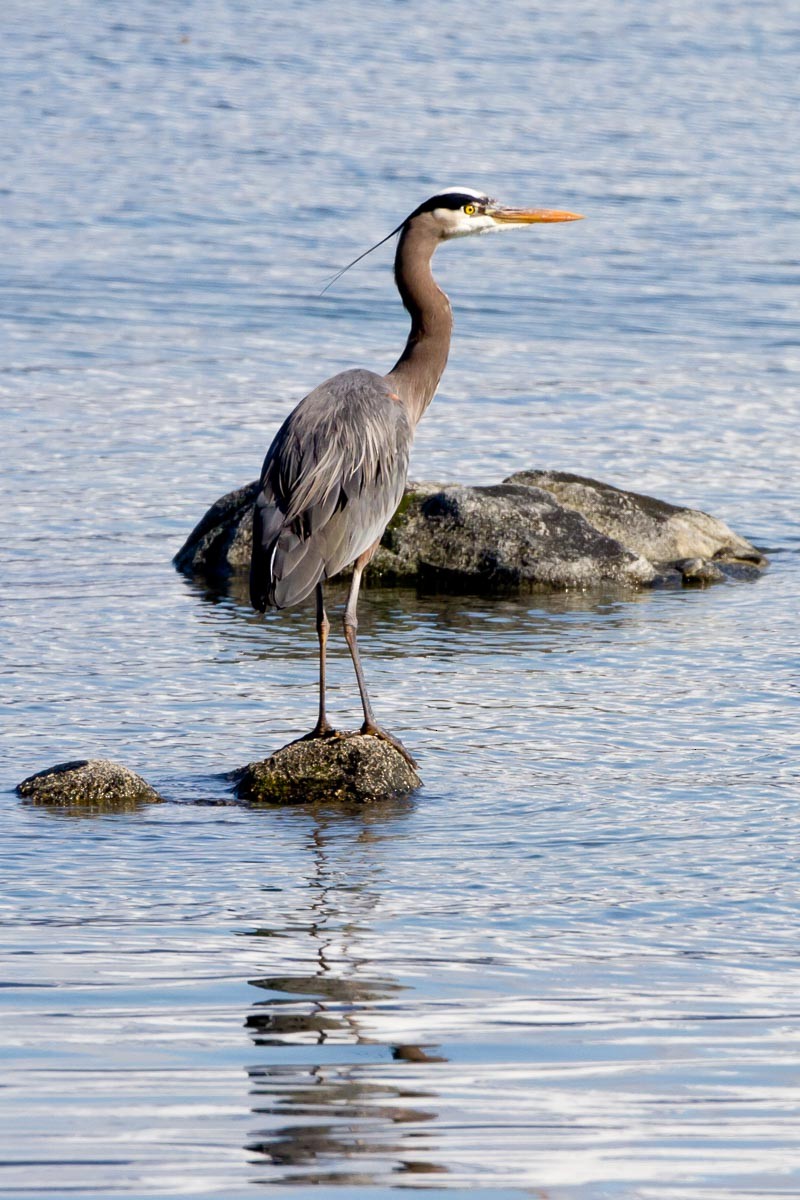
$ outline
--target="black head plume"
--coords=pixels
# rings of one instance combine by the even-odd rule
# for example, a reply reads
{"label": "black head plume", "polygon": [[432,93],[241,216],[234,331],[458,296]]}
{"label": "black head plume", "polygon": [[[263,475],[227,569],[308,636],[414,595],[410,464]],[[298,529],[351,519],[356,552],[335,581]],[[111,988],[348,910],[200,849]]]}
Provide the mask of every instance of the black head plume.
{"label": "black head plume", "polygon": [[409,218],[407,218],[383,238],[361,254],[336,273],[331,278],[319,294],[321,296],[351,268],[376,249],[382,245],[401,230]]}
{"label": "black head plume", "polygon": [[426,200],[387,235],[353,260],[331,277],[319,294],[324,295],[349,269],[402,230],[405,225],[416,216],[442,208],[457,210],[469,204],[476,205],[480,212],[491,202],[487,196],[478,193],[453,187]]}

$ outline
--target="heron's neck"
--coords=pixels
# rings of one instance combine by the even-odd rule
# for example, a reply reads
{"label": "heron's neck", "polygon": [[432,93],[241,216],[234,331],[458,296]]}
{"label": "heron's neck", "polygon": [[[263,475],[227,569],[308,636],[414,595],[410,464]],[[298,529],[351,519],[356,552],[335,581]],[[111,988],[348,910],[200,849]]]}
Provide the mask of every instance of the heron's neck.
{"label": "heron's neck", "polygon": [[404,305],[411,317],[411,328],[404,351],[387,377],[391,385],[407,408],[414,425],[418,422],[434,396],[448,358],[453,320],[448,298],[435,282],[431,270],[431,258],[440,241],[427,230],[415,228],[413,224],[404,228],[399,239],[395,261],[395,279]]}

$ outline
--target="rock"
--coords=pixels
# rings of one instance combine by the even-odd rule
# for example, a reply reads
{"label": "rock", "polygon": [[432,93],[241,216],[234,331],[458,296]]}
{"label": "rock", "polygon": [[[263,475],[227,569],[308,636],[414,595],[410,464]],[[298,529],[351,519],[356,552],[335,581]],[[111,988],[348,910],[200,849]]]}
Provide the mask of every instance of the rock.
{"label": "rock", "polygon": [[[367,584],[419,586],[451,591],[500,593],[515,590],[588,589],[609,584],[639,588],[661,583],[711,583],[727,577],[755,578],[768,564],[760,552],[721,521],[700,511],[678,506],[566,472],[528,471],[514,474],[501,484],[483,487],[429,483],[410,484],[364,577]],[[173,560],[180,570],[218,580],[249,567],[252,509],[258,486],[256,482],[220,498],[197,526]]]}
{"label": "rock", "polygon": [[142,778],[127,768],[108,760],[76,760],[55,765],[27,778],[17,786],[17,792],[35,805],[93,808],[109,810],[133,808],[145,803],[160,803],[163,799]]}
{"label": "rock", "polygon": [[725,578],[722,570],[711,561],[700,558],[677,561],[674,566],[681,576],[684,583],[689,584],[693,583],[704,585],[721,581]]}
{"label": "rock", "polygon": [[594,528],[577,511],[560,506],[545,490],[513,483],[482,487],[449,486],[427,494],[419,490],[392,525],[373,563],[371,578],[393,583],[415,583],[459,592],[586,588],[609,582],[639,587],[652,583],[657,574],[651,563]]}
{"label": "rock", "polygon": [[249,570],[254,503],[259,489],[258,480],[225,495],[215,502],[193,530],[173,559],[175,567],[186,575],[199,575],[209,578],[224,578],[233,572]]}
{"label": "rock", "polygon": [[362,803],[407,796],[422,783],[420,778],[404,757],[387,742],[374,736],[357,733],[348,733],[291,742],[265,760],[251,763],[239,774],[236,789],[237,797],[254,804],[296,804],[332,801]]}
{"label": "rock", "polygon": [[[683,573],[681,562],[713,560],[717,568],[706,572],[709,581],[722,578],[724,565],[747,565],[759,573],[766,565],[766,559],[746,540],[733,532],[724,522],[701,511],[675,505],[591,479],[563,472],[525,471],[511,476],[507,481],[546,489],[563,506],[578,512],[597,530],[617,540],[658,567],[673,566]],[[696,566],[689,578],[698,579]]]}

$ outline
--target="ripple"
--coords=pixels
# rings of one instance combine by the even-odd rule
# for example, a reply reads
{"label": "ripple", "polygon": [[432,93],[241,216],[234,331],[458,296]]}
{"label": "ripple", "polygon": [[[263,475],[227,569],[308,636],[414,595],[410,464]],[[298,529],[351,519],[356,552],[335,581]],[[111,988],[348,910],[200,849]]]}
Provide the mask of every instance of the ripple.
{"label": "ripple", "polygon": [[[791,7],[598,5],[470,7],[467,19],[435,20],[419,0],[391,8],[320,4],[237,9],[108,4],[72,3],[9,13],[3,43],[6,242],[0,296],[4,503],[0,508],[2,691],[8,713],[0,858],[5,1086],[0,1094],[0,1195],[250,1197],[279,1187],[298,1195],[482,1194],[488,1200],[689,1200],[799,1194],[797,794],[798,423],[794,236],[797,187],[796,19]],[[459,598],[375,589],[362,596],[360,641],[378,715],[419,757],[426,786],[411,801],[355,811],[248,811],[230,804],[227,773],[307,730],[315,715],[316,646],[310,610],[254,615],[236,583],[226,595],[186,583],[169,561],[200,514],[222,493],[254,477],[273,430],[308,388],[344,367],[392,365],[406,331],[383,247],[321,298],[323,282],[434,189],[469,176],[500,196],[586,211],[579,227],[442,249],[436,271],[453,300],[457,328],[443,388],[417,431],[413,477],[488,484],[532,465],[575,470],[715,513],[771,553],[772,568],[757,585],[659,593]],[[129,763],[173,801],[140,812],[78,817],[19,805],[12,786],[45,764],[97,753]],[[343,726],[360,719],[352,666],[336,627],[330,645],[330,708]]]}

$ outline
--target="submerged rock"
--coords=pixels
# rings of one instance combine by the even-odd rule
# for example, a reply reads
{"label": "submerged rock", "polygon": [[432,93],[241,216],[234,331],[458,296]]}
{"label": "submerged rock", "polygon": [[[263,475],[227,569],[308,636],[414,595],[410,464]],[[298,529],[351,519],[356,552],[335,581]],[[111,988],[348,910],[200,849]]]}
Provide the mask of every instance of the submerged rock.
{"label": "submerged rock", "polygon": [[[452,592],[588,589],[609,584],[640,588],[662,583],[711,583],[729,576],[754,578],[767,566],[767,560],[755,547],[713,516],[570,473],[534,470],[516,473],[499,485],[476,487],[430,483],[410,484],[364,577],[367,584],[433,587]],[[221,497],[201,520],[173,561],[185,573],[218,580],[249,568],[252,511],[259,484],[253,483]]]}
{"label": "submerged rock", "polygon": [[295,741],[282,748],[265,760],[251,763],[240,773],[236,787],[236,796],[251,803],[286,805],[334,801],[339,802],[366,803],[408,795],[421,784],[420,777],[403,756],[386,741],[371,735],[348,733]]}
{"label": "submerged rock", "polygon": [[69,807],[81,807],[111,810],[135,807],[145,803],[160,803],[163,799],[145,780],[127,768],[108,760],[76,760],[55,765],[23,780],[17,787],[17,792],[34,804]]}

